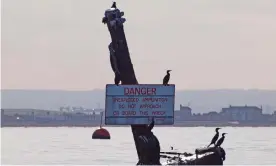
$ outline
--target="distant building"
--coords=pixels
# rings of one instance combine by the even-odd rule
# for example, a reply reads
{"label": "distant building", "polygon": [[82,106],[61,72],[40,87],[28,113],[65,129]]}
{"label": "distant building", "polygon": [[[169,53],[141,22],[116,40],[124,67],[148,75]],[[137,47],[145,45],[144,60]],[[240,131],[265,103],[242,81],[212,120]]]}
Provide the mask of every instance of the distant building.
{"label": "distant building", "polygon": [[192,116],[192,109],[190,107],[186,106],[184,106],[180,105],[180,110],[176,111],[175,112],[175,118],[178,120],[190,120]]}
{"label": "distant building", "polygon": [[231,105],[227,108],[222,108],[221,114],[223,118],[231,121],[253,121],[260,120],[262,116],[262,108],[261,108],[254,106],[231,106]]}
{"label": "distant building", "polygon": [[274,111],[272,115],[272,120],[275,121],[276,121],[276,111]]}
{"label": "distant building", "polygon": [[212,121],[221,121],[222,120],[221,116],[218,112],[214,111],[212,111],[210,112],[201,114],[203,115],[201,116],[205,119],[203,120]]}

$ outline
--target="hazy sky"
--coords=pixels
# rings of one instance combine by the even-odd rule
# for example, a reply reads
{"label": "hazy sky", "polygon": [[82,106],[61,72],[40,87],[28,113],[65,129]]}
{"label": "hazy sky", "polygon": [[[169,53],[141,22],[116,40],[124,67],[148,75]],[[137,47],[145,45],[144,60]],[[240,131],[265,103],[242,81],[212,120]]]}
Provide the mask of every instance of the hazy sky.
{"label": "hazy sky", "polygon": [[[175,83],[178,89],[200,89],[243,88],[276,89],[276,0],[270,0],[172,0],[131,0],[117,1],[117,6],[125,12],[125,30],[132,59],[139,83],[161,83],[166,69],[172,69],[171,83]],[[1,65],[2,89],[53,89],[76,90],[87,90],[97,88],[104,88],[106,83],[113,83],[114,75],[110,67],[108,45],[111,40],[106,26],[101,23],[104,12],[111,4],[111,0],[2,0],[2,60]]]}

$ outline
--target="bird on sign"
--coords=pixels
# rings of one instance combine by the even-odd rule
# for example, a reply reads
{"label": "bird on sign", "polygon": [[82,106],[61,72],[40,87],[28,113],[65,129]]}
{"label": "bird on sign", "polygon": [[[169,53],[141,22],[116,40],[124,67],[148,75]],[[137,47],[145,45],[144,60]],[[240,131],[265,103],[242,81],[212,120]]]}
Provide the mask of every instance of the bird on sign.
{"label": "bird on sign", "polygon": [[163,79],[163,84],[164,86],[168,86],[168,85],[170,78],[170,74],[171,70],[167,70],[167,73]]}

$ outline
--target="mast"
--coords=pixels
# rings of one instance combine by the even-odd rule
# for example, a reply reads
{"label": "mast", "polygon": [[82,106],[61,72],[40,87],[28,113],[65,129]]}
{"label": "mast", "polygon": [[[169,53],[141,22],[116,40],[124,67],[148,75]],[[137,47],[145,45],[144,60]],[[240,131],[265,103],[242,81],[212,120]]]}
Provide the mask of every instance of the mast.
{"label": "mast", "polygon": [[101,117],[100,124],[100,128],[102,128],[102,122],[103,116],[103,112],[100,112]]}
{"label": "mast", "polygon": [[[127,84],[138,84],[138,82],[136,78],[133,66],[131,61],[130,54],[128,48],[127,41],[125,36],[124,27],[123,25],[126,21],[127,20],[121,16],[124,16],[124,12],[122,12],[117,8],[110,8],[105,11],[105,15],[102,20],[102,23],[106,24],[110,33],[111,38],[111,42],[108,47],[110,52],[110,57],[111,67],[114,73],[120,73],[121,80],[122,84],[126,85]],[[135,144],[138,157],[140,160],[140,154],[139,150],[140,148],[138,144],[138,136],[145,130],[147,125],[131,125],[131,128]]]}

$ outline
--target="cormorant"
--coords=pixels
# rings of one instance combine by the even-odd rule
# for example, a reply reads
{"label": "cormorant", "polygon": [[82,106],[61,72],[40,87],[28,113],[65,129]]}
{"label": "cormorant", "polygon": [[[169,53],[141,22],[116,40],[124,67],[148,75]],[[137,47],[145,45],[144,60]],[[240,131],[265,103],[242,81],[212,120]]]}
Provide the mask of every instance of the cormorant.
{"label": "cormorant", "polygon": [[163,79],[163,85],[168,86],[168,85],[170,78],[170,71],[172,70],[167,70],[167,74],[166,75]]}
{"label": "cormorant", "polygon": [[222,137],[218,140],[215,146],[218,147],[220,147],[222,144],[225,138],[225,134],[228,134],[226,133],[222,133]]}
{"label": "cormorant", "polygon": [[152,130],[155,124],[154,118],[152,118],[151,124],[143,126],[143,128],[141,128],[141,133],[139,133],[137,134],[141,136],[138,137],[138,146],[139,152],[141,155],[139,158],[139,163],[138,161],[137,165],[146,165],[144,164],[151,165],[161,165],[160,162],[160,145],[159,141],[155,135],[153,134]]}
{"label": "cormorant", "polygon": [[220,129],[222,128],[217,128],[215,129],[216,133],[215,136],[212,138],[211,143],[206,147],[208,147],[213,144],[215,145],[215,144],[219,137],[219,129]]}
{"label": "cormorant", "polygon": [[121,80],[120,74],[119,73],[115,73],[115,76],[114,81],[117,86],[118,86]]}
{"label": "cormorant", "polygon": [[113,8],[117,9],[116,4],[116,2],[113,2],[112,6],[110,7]]}

